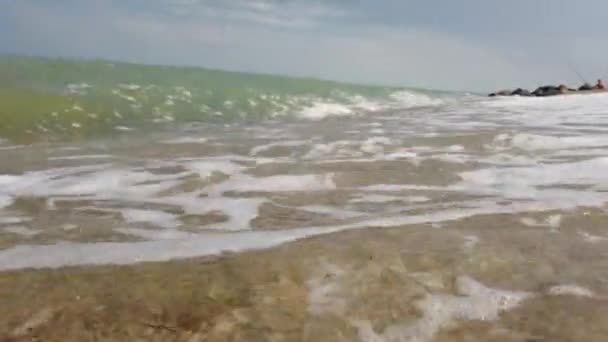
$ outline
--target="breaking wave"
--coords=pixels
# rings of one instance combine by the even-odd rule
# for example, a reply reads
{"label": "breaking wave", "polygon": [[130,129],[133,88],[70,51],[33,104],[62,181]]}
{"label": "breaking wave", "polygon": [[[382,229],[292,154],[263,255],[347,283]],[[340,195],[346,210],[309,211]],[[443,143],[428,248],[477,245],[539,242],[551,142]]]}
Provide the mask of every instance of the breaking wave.
{"label": "breaking wave", "polygon": [[0,74],[4,76],[0,82],[0,137],[16,140],[57,139],[95,136],[113,133],[125,133],[144,129],[148,131],[156,126],[188,122],[256,122],[269,119],[288,118],[311,120],[367,114],[390,109],[423,107],[440,105],[444,102],[433,93],[384,87],[365,86],[318,80],[291,78],[228,72],[196,68],[152,66],[94,61],[12,57],[0,57]]}

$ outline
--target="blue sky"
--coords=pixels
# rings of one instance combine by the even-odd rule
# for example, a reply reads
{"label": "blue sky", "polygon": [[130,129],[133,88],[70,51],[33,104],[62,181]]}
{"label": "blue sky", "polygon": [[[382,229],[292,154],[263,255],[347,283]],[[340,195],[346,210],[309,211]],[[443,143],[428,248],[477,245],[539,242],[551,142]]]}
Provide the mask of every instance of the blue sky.
{"label": "blue sky", "polygon": [[225,69],[307,76],[358,82],[416,86],[445,89],[490,91],[496,88],[566,82],[573,85],[580,83],[572,65],[590,81],[598,77],[608,78],[608,28],[607,24],[608,0],[511,0],[507,1],[451,0],[185,0],[2,0],[3,9],[0,13],[0,52],[73,57],[98,57],[148,63],[194,65]]}

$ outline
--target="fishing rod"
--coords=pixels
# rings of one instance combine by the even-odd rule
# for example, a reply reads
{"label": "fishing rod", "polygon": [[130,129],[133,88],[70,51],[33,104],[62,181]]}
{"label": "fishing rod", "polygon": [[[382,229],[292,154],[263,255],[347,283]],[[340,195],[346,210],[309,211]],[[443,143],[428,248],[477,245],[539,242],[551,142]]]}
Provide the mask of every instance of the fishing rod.
{"label": "fishing rod", "polygon": [[572,71],[574,71],[579,78],[584,84],[588,84],[588,82],[586,80],[578,71],[572,64],[573,63],[568,63],[568,64]]}

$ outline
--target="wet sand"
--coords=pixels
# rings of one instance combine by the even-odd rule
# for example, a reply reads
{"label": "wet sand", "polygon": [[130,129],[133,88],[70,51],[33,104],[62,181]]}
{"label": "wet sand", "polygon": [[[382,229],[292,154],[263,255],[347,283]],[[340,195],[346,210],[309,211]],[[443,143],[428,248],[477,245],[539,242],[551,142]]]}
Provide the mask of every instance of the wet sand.
{"label": "wet sand", "polygon": [[608,215],[603,209],[581,208],[566,212],[543,212],[480,216],[432,225],[423,224],[384,229],[364,229],[305,239],[271,249],[178,261],[117,266],[75,267],[50,270],[24,270],[0,273],[0,297],[3,303],[0,324],[0,341],[423,341],[605,341],[608,334],[608,236],[603,229],[608,222]]}

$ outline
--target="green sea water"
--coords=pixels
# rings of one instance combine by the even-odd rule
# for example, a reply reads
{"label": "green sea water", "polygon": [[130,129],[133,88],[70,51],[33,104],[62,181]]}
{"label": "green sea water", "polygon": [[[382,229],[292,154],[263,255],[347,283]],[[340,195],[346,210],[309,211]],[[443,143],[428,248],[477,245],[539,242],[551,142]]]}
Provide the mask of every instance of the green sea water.
{"label": "green sea water", "polygon": [[144,129],[149,130],[189,122],[255,122],[276,118],[297,118],[297,114],[316,105],[348,106],[367,101],[382,101],[399,89],[387,87],[366,86],[311,79],[303,79],[222,71],[191,67],[154,66],[99,60],[80,60],[31,57],[0,56],[0,137],[18,142],[44,140],[87,139],[95,137]]}

